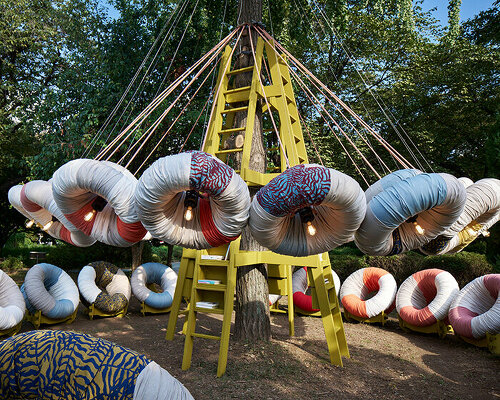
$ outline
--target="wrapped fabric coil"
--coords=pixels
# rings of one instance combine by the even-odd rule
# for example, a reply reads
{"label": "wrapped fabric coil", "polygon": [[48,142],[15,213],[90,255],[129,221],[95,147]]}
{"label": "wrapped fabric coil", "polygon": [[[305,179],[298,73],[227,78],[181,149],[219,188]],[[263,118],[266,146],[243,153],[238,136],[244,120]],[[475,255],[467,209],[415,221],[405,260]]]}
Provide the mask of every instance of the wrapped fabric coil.
{"label": "wrapped fabric coil", "polygon": [[462,336],[473,339],[481,339],[488,333],[496,334],[500,332],[500,274],[488,274],[475,279],[462,288],[451,304],[448,316],[451,324],[455,332]]}
{"label": "wrapped fabric coil", "polygon": [[60,167],[53,175],[52,183],[53,197],[58,207],[69,221],[76,227],[88,235],[99,241],[112,246],[127,247],[143,239],[148,234],[137,217],[134,196],[137,180],[128,170],[114,163],[85,159],[77,159],[69,162]]}
{"label": "wrapped fabric coil", "polygon": [[32,313],[40,310],[43,315],[49,318],[56,319],[66,318],[75,312],[79,304],[79,295],[77,286],[68,274],[60,268],[51,264],[41,263],[33,266],[26,275],[25,280],[21,288],[25,299],[27,309]]}
{"label": "wrapped fabric coil", "polygon": [[358,228],[365,214],[366,206],[364,194],[358,183],[350,177],[338,171],[313,164],[309,165],[301,164],[288,169],[262,188],[254,197],[250,211],[249,227],[253,236],[260,244],[277,253],[295,256],[305,256],[325,252],[351,240],[354,233]]}
{"label": "wrapped fabric coil", "polygon": [[[372,318],[384,311],[389,314],[394,308],[394,304],[397,290],[397,285],[393,275],[381,268],[370,267],[360,269],[348,276],[344,282],[340,291],[340,299],[345,310],[355,316],[362,318]],[[373,297],[369,296],[374,293]]]}
{"label": "wrapped fabric coil", "polygon": [[486,233],[490,227],[498,221],[500,214],[500,180],[491,178],[484,178],[466,187],[467,197],[464,209],[457,221],[446,231],[420,249],[426,254],[435,254],[456,253],[462,250],[482,233]]}
{"label": "wrapped fabric coil", "polygon": [[374,196],[368,203],[365,217],[361,225],[355,234],[355,242],[359,249],[368,255],[390,255],[397,254],[418,248],[427,243],[449,228],[459,217],[464,207],[466,199],[466,189],[456,178],[448,174],[440,173],[426,174],[422,173],[394,183]]}
{"label": "wrapped fabric coil", "polygon": [[0,330],[7,330],[16,326],[23,320],[25,312],[25,301],[22,293],[17,285],[12,278],[9,277],[4,271],[0,270]]}
{"label": "wrapped fabric coil", "polygon": [[408,323],[415,326],[431,326],[439,320],[446,320],[451,303],[460,290],[456,279],[449,272],[438,269],[427,269],[415,273],[409,277],[403,282],[398,291],[396,297],[396,306],[399,316]]}
{"label": "wrapped fabric coil", "polygon": [[369,187],[365,192],[366,203],[369,203],[373,197],[385,190],[398,183],[406,179],[422,174],[422,171],[415,169],[402,169],[391,173],[383,177]]}
{"label": "wrapped fabric coil", "polygon": [[194,151],[160,158],[149,167],[140,177],[135,194],[139,218],[152,236],[172,244],[190,248],[201,249],[220,246],[237,238],[241,233],[247,222],[250,199],[247,185],[235,171],[212,155],[198,151]]}
{"label": "wrapped fabric coil", "polygon": [[95,399],[151,400],[165,400],[169,399],[188,400],[193,399],[188,390],[165,370],[145,356],[111,342],[84,334],[62,331],[33,331],[23,333],[0,343],[0,391],[5,399],[34,398],[42,400]]}
{"label": "wrapped fabric coil", "polygon": [[128,278],[123,271],[111,263],[100,261],[90,263],[82,268],[78,276],[78,287],[83,298],[87,304],[93,304],[98,309],[103,312],[113,314],[125,309],[128,305],[131,294],[131,286]]}
{"label": "wrapped fabric coil", "polygon": [[[135,269],[131,277],[131,286],[134,296],[140,301],[153,308],[159,309],[171,307],[177,281],[177,275],[172,269],[164,264],[149,262],[142,265]],[[161,294],[148,289],[149,284],[156,284],[160,286],[162,290]]]}
{"label": "wrapped fabric coil", "polygon": [[[293,297],[294,306],[295,306],[306,312],[311,313],[319,311],[319,309],[314,309],[312,305],[312,297],[306,294],[308,288],[307,267],[303,267],[294,272],[292,277]],[[334,282],[335,290],[338,297],[341,285],[340,279],[336,273],[336,272],[332,270],[332,274]]]}

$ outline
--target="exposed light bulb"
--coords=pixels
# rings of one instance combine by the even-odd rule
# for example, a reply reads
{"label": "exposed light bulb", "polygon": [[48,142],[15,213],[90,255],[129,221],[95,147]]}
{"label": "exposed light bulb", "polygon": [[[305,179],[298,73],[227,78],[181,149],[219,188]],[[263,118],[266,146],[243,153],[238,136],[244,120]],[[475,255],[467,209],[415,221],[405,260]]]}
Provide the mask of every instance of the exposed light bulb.
{"label": "exposed light bulb", "polygon": [[415,220],[413,223],[418,234],[423,235],[425,233],[425,229],[420,226]]}
{"label": "exposed light bulb", "polygon": [[485,237],[490,237],[490,232],[487,230],[486,230],[482,232],[482,235]]}
{"label": "exposed light bulb", "polygon": [[307,221],[307,230],[309,235],[313,236],[315,235],[317,231],[313,224],[309,221],[308,223]]}
{"label": "exposed light bulb", "polygon": [[45,231],[46,231],[52,226],[53,222],[54,221],[49,221],[48,223],[43,226],[42,230]]}
{"label": "exposed light bulb", "polygon": [[184,217],[186,221],[191,221],[193,217],[192,207],[190,206],[188,206],[185,212]]}
{"label": "exposed light bulb", "polygon": [[30,228],[34,225],[35,221],[33,219],[26,222],[26,228]]}
{"label": "exposed light bulb", "polygon": [[84,220],[87,222],[91,221],[94,217],[96,213],[96,210],[92,209],[94,210],[89,211],[86,215],[85,213]]}

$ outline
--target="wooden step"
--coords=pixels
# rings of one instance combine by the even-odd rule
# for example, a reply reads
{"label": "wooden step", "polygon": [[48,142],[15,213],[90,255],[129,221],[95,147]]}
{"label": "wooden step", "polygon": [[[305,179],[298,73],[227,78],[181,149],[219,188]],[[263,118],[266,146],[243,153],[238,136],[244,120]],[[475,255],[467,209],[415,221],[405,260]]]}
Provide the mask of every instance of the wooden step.
{"label": "wooden step", "polygon": [[251,66],[242,68],[230,71],[229,71],[225,74],[229,76],[242,73],[249,72],[253,71],[254,67],[253,65]]}
{"label": "wooden step", "polygon": [[215,152],[216,155],[229,154],[238,152],[242,152],[243,150],[243,148],[236,148],[234,149],[228,149]]}
{"label": "wooden step", "polygon": [[197,283],[196,286],[196,288],[200,290],[211,291],[225,291],[227,287],[226,286],[225,284],[211,284]]}
{"label": "wooden step", "polygon": [[220,112],[222,114],[234,113],[239,112],[246,111],[248,110],[248,106],[243,106],[241,107],[236,107],[228,109],[225,109]]}
{"label": "wooden step", "polygon": [[220,340],[220,336],[211,335],[199,333],[194,332],[190,334],[192,335],[190,336],[201,338],[217,340]]}
{"label": "wooden step", "polygon": [[220,135],[223,134],[228,134],[243,131],[246,129],[246,126],[242,126],[244,127],[240,127],[225,129],[223,129],[217,133]]}

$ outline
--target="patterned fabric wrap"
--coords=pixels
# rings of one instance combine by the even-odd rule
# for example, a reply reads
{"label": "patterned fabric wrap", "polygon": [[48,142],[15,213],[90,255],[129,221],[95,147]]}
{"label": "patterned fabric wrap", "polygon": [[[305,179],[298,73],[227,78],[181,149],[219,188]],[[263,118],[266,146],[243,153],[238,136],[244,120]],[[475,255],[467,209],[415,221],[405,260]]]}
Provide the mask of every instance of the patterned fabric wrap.
{"label": "patterned fabric wrap", "polygon": [[448,316],[451,324],[455,332],[462,336],[470,338],[479,339],[483,338],[487,332],[494,334],[500,333],[500,274],[489,274],[476,278],[462,289],[452,302]]}
{"label": "patterned fabric wrap", "polygon": [[500,214],[500,180],[491,178],[486,178],[480,180],[473,184],[467,186],[466,190],[467,196],[464,209],[457,221],[447,230],[440,236],[421,248],[421,251],[427,254],[436,254],[455,253],[460,251],[473,241],[483,231],[485,231],[498,221]]}
{"label": "patterned fabric wrap", "polygon": [[[392,275],[386,271],[380,268],[369,267],[360,269],[351,274],[343,283],[340,293],[340,299],[344,308],[351,314],[361,318],[370,318],[380,314],[383,310],[387,313],[391,312],[394,308],[394,302],[396,297],[397,287],[396,281]],[[369,297],[373,293],[373,297]]]}
{"label": "patterned fabric wrap", "polygon": [[81,270],[78,277],[78,287],[83,298],[88,305],[93,304],[98,309],[104,312],[112,314],[116,313],[126,308],[131,295],[131,288],[129,280],[123,271],[111,263],[100,261],[90,263]]}
{"label": "patterned fabric wrap", "polygon": [[[141,240],[147,233],[137,217],[134,195],[137,179],[126,169],[116,164],[106,161],[100,161],[85,159],[77,159],[66,163],[54,173],[52,181],[53,198],[65,217],[81,231],[99,241],[109,245],[121,247],[128,247]],[[106,200],[107,204],[101,212],[96,212],[89,221],[85,221],[85,216],[93,210],[92,203],[99,196]]]}
{"label": "patterned fabric wrap", "polygon": [[[338,171],[311,164],[295,166],[282,173],[259,191],[253,199],[250,211],[249,227],[253,236],[260,244],[277,253],[295,256],[305,256],[325,252],[351,240],[354,233],[359,226],[365,214],[366,206],[364,194],[359,185],[354,179]],[[307,225],[302,223],[297,211],[306,206],[313,206],[314,219],[312,223],[316,229],[316,233],[313,237],[307,233]]]}
{"label": "patterned fabric wrap", "polygon": [[[448,174],[438,173],[426,174],[422,173],[395,183],[377,194],[369,201],[363,222],[355,234],[354,240],[359,249],[368,255],[392,255],[418,248],[435,238],[451,226],[458,218],[462,212],[466,199],[466,189],[456,178]],[[416,230],[414,224],[406,221],[413,216],[417,216],[416,222],[424,229],[424,234],[419,234]],[[397,234],[392,233],[397,230]]]}
{"label": "patterned fabric wrap", "polygon": [[0,331],[12,328],[18,324],[23,320],[26,308],[24,298],[19,288],[12,278],[9,277],[4,271],[0,270]]}
{"label": "patterned fabric wrap", "polygon": [[[170,307],[172,303],[177,281],[177,274],[169,267],[163,264],[150,262],[142,265],[135,269],[132,275],[131,280],[132,291],[138,300],[153,308],[160,309]],[[156,293],[147,287],[151,284],[156,284],[160,285],[162,289],[162,293]]]}
{"label": "patterned fabric wrap", "polygon": [[429,326],[434,324],[438,320],[446,320],[450,306],[455,297],[459,291],[459,286],[455,279],[449,272],[438,269],[427,269],[415,273],[404,281],[397,292],[396,299],[396,306],[399,316],[406,322],[416,326]]}
{"label": "patterned fabric wrap", "polygon": [[67,273],[58,267],[47,263],[41,263],[33,266],[26,275],[24,283],[22,287],[22,291],[25,296],[26,306],[30,312],[35,312],[39,309],[45,317],[56,319],[65,318],[74,313],[78,306],[79,302],[78,287]]}
{"label": "patterned fabric wrap", "polygon": [[[218,246],[236,239],[240,234],[247,222],[250,199],[247,185],[231,168],[213,156],[203,152],[195,151],[160,158],[147,169],[140,178],[135,192],[138,214],[143,224],[154,237],[172,244],[190,248],[201,249]],[[204,196],[198,200],[198,205],[193,208],[193,218],[188,222],[184,217],[186,209],[184,205],[185,193],[190,190],[194,190]]]}
{"label": "patterned fabric wrap", "polygon": [[[71,244],[81,247],[89,247],[97,241],[75,227],[64,215],[59,209],[53,198],[52,189],[52,185],[50,181],[37,180],[26,183],[21,190],[21,203],[29,205],[39,207],[38,211],[30,212],[31,217],[42,226],[53,221],[51,226],[46,232],[57,239],[63,240]],[[52,217],[56,218],[55,222]]]}
{"label": "patterned fabric wrap", "polygon": [[[292,281],[293,297],[294,305],[304,311],[309,312],[316,312],[320,310],[312,308],[312,297],[306,294],[308,287],[307,267],[303,267],[294,272],[292,277]],[[341,282],[339,277],[336,272],[332,270],[332,274],[336,293],[338,297],[341,286]]]}

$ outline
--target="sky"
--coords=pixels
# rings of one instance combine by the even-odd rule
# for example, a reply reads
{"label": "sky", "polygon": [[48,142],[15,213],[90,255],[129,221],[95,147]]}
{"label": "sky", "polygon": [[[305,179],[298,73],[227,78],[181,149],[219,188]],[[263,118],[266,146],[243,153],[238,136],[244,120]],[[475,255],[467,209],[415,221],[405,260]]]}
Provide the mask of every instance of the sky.
{"label": "sky", "polygon": [[[492,7],[494,0],[462,0],[460,14],[461,22],[471,18],[480,12]],[[435,7],[436,9],[433,13],[434,17],[440,21],[443,25],[447,25],[447,17],[448,9],[447,11],[448,0],[424,0],[422,6],[423,10],[429,10]],[[111,18],[116,18],[120,15],[113,7],[108,4],[107,0],[99,0],[99,3],[108,9],[108,13]]]}

